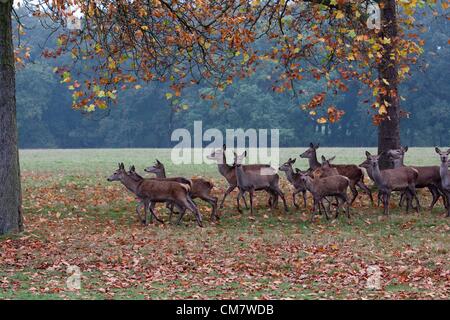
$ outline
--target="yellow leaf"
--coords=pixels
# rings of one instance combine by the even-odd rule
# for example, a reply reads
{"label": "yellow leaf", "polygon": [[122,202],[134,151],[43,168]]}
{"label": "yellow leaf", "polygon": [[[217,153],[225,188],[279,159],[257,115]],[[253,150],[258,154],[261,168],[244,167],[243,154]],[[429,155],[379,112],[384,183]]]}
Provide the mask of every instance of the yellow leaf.
{"label": "yellow leaf", "polygon": [[382,115],[386,114],[387,112],[386,107],[383,105],[381,105],[378,111],[379,114]]}
{"label": "yellow leaf", "polygon": [[345,17],[344,13],[340,10],[337,10],[336,15],[336,19],[343,19]]}
{"label": "yellow leaf", "polygon": [[323,124],[327,123],[327,119],[324,117],[320,117],[322,118],[317,119],[317,123],[322,124]]}

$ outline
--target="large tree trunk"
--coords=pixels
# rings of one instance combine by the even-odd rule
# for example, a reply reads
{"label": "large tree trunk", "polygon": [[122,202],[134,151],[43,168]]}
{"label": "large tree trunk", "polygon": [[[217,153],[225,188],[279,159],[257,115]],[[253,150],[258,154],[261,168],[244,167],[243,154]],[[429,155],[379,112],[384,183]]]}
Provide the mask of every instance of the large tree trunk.
{"label": "large tree trunk", "polygon": [[[379,154],[390,149],[396,149],[400,147],[400,106],[398,92],[398,84],[397,61],[394,48],[396,43],[397,31],[397,17],[395,0],[386,0],[380,1],[381,15],[381,37],[392,39],[390,44],[385,45],[383,53],[382,61],[378,67],[378,76],[381,84],[384,90],[381,90],[379,98],[381,104],[385,101],[389,104],[387,107],[387,117],[380,125],[378,131],[378,152]],[[380,160],[380,167],[385,168],[391,167],[391,164],[385,156],[382,156]],[[385,79],[387,83],[382,80]]]}
{"label": "large tree trunk", "polygon": [[0,1],[0,235],[21,231],[23,227],[21,200],[21,187],[18,148],[16,113],[15,86],[15,66],[12,36],[12,0]]}

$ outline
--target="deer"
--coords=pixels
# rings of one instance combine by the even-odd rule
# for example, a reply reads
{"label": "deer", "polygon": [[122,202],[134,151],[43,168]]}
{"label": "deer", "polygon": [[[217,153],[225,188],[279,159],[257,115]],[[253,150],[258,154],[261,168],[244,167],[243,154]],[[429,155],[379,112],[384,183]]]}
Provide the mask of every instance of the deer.
{"label": "deer", "polygon": [[[237,182],[235,167],[235,165],[228,165],[226,159],[225,150],[226,152],[226,145],[224,144],[222,149],[215,150],[211,154],[207,156],[207,159],[216,161],[218,168],[219,173],[225,178],[228,183],[228,187],[222,199],[219,207],[223,209],[224,202],[226,198],[232,191],[238,187]],[[250,164],[248,165],[243,165],[243,171],[250,171],[259,173],[262,168],[270,168],[270,165],[260,164]],[[270,195],[269,202],[268,202],[270,207],[274,206],[273,202],[277,203],[278,197],[268,191]],[[239,192],[237,200],[238,204],[241,196],[242,196],[244,202],[245,207],[248,208],[248,206],[243,193],[242,195]]]}
{"label": "deer", "polygon": [[[441,183],[440,170],[439,166],[410,166],[417,170],[419,174],[417,180],[416,189],[428,188],[428,189],[432,195],[432,201],[429,210],[432,210],[434,206],[441,196],[440,187]],[[392,149],[387,152],[388,157],[392,162],[395,168],[404,167],[404,160],[405,154],[408,150],[408,146],[402,146],[398,149]],[[400,200],[399,205],[401,208],[405,198],[405,194],[402,194]],[[418,206],[421,206],[417,197],[415,197]]]}
{"label": "deer", "polygon": [[159,202],[172,202],[180,209],[180,216],[176,224],[179,225],[186,211],[189,210],[195,214],[198,226],[202,227],[202,217],[195,204],[189,196],[190,188],[188,185],[173,181],[169,181],[158,179],[142,179],[141,181],[137,181],[128,175],[124,168],[124,164],[120,162],[119,167],[107,180],[111,182],[114,181],[120,181],[127,189],[131,191],[140,199],[144,202],[144,206],[145,216],[142,224],[147,225],[147,209],[149,209],[153,217],[159,222],[164,223],[156,215],[154,211],[155,204]]}
{"label": "deer", "polygon": [[[339,174],[345,176],[350,179],[350,184],[349,186],[353,196],[350,202],[352,205],[358,195],[357,186],[363,190],[369,197],[373,206],[374,203],[372,193],[364,182],[364,174],[362,170],[358,166],[351,164],[347,165],[345,164],[338,164],[340,165],[333,164],[332,167],[337,169]],[[315,145],[311,142],[309,148],[300,155],[300,157],[308,159],[309,165],[312,170],[318,169],[321,165],[317,159],[317,149],[319,148],[319,144]]]}
{"label": "deer", "polygon": [[[379,165],[379,160],[383,153],[379,155],[371,155],[370,152],[366,151],[367,160],[360,165],[366,167],[369,175],[374,181],[379,191],[384,208],[384,214],[389,216],[389,204],[391,193],[394,191],[406,191],[407,201],[406,213],[408,213],[411,205],[412,207],[412,199],[416,196],[416,192],[415,188],[418,176],[418,172],[416,169],[409,167],[402,167],[391,169],[380,170]],[[417,212],[420,210],[416,207]]]}
{"label": "deer", "polygon": [[[152,178],[150,179],[157,180],[174,181],[180,183],[185,184],[192,188],[192,183],[193,182],[188,179],[182,178],[172,178],[162,179],[156,178]],[[134,180],[138,182],[143,180],[144,178],[137,173],[135,169],[135,165],[131,166],[127,174]],[[172,202],[166,202],[166,208],[170,209],[169,222],[171,222],[172,218],[174,203]],[[137,214],[140,216],[140,212],[139,214],[140,209],[144,206],[142,199],[138,199],[141,200],[136,209]],[[150,222],[152,222],[152,216],[150,216]]]}
{"label": "deer", "polygon": [[[274,169],[269,166],[256,170],[245,170],[242,164],[244,159],[247,155],[247,151],[243,151],[245,152],[239,156],[234,152],[234,159],[237,183],[239,190],[239,195],[242,196],[244,192],[249,192],[251,216],[253,214],[253,201],[254,191],[263,190],[269,191],[271,194],[275,194],[282,199],[284,206],[285,212],[289,212],[284,195],[279,186],[279,176]],[[237,201],[238,211],[242,212],[240,208],[239,201]],[[272,206],[276,203],[273,200]]]}
{"label": "deer", "polygon": [[446,199],[445,204],[447,211],[446,217],[450,219],[450,174],[448,170],[448,168],[450,164],[449,153],[450,155],[450,150],[449,148],[446,152],[442,151],[437,147],[435,147],[435,150],[437,154],[439,154],[441,162],[440,165],[440,171],[441,183],[440,185],[442,189],[441,189],[444,194],[445,198]]}
{"label": "deer", "polygon": [[299,205],[296,203],[296,199],[295,196],[299,193],[301,192],[303,197],[304,207],[305,208],[307,207],[307,203],[306,192],[307,190],[305,185],[303,181],[301,180],[300,175],[298,172],[294,172],[293,167],[294,162],[295,164],[296,158],[293,159],[289,158],[288,161],[279,167],[279,170],[285,172],[287,180],[291,183],[295,190],[292,194],[293,202],[294,206],[299,209]]}
{"label": "deer", "polygon": [[[212,195],[211,192],[214,186],[214,184],[207,180],[202,178],[192,178],[189,180],[191,183],[191,191],[190,193],[191,199],[199,198],[209,203],[212,207],[212,211],[210,219],[213,220],[219,219],[219,216],[217,214],[217,206],[218,198]],[[146,172],[155,174],[157,178],[163,179],[167,179],[164,164],[157,159],[154,165],[146,168],[143,170]],[[188,180],[179,176],[174,178],[169,178],[169,179],[184,183],[183,181]],[[171,212],[172,215],[172,209]]]}
{"label": "deer", "polygon": [[[306,172],[298,171],[301,179],[305,185],[307,190],[313,195],[314,204],[313,207],[313,211],[318,207],[320,214],[321,212],[321,205],[325,212],[325,216],[328,221],[329,217],[328,212],[323,204],[323,200],[328,196],[335,196],[338,200],[338,205],[337,205],[335,218],[337,218],[341,207],[345,204],[345,210],[348,218],[350,219],[350,213],[349,209],[350,203],[347,194],[347,190],[350,184],[350,179],[341,175],[334,175],[320,178],[317,174],[312,176],[311,177],[310,170]],[[311,220],[314,218],[314,212],[313,213]]]}

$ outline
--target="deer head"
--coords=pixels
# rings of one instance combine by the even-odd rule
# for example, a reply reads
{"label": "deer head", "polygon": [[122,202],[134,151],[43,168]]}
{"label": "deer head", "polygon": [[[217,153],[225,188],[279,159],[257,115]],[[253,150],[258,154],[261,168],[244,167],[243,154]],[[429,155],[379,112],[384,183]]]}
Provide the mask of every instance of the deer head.
{"label": "deer head", "polygon": [[289,158],[289,160],[279,167],[280,172],[281,171],[286,171],[284,172],[292,170],[292,165],[296,162],[296,158],[293,159]]}
{"label": "deer head", "polygon": [[137,182],[143,180],[143,177],[136,173],[135,166],[133,165],[129,168],[129,172],[128,170],[127,175],[133,179],[133,180]]}
{"label": "deer head", "polygon": [[319,144],[314,145],[311,141],[309,148],[299,156],[302,158],[311,158],[316,154],[316,150],[319,148]]}
{"label": "deer head", "polygon": [[124,165],[123,163],[119,163],[118,166],[119,166],[117,170],[108,178],[107,177],[107,181],[111,182],[114,181],[121,181],[125,176],[127,174],[125,170]]}
{"label": "deer head", "polygon": [[440,155],[441,162],[448,165],[449,163],[449,158],[450,150],[449,148],[446,152],[442,151],[437,147],[435,147],[435,151]]}
{"label": "deer head", "polygon": [[321,160],[322,158],[322,162],[321,166],[324,168],[331,168],[331,162],[335,160],[335,156],[331,157],[332,158],[326,159],[322,154]]}
{"label": "deer head", "polygon": [[144,170],[145,172],[157,174],[163,172],[165,169],[163,164],[157,159],[154,165],[146,168]]}
{"label": "deer head", "polygon": [[370,165],[372,168],[376,168],[378,165],[380,157],[384,154],[384,152],[379,155],[371,155],[370,152],[366,151],[366,154],[365,152],[367,159],[369,167]]}

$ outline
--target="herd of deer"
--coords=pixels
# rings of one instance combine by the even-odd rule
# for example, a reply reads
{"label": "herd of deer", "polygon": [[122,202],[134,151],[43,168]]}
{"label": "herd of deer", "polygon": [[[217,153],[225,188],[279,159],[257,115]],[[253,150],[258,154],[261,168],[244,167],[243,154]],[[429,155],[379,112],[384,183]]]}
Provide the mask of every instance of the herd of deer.
{"label": "herd of deer", "polygon": [[[331,164],[335,157],[328,159],[322,156],[320,164],[317,158],[318,145],[311,143],[309,148],[299,156],[308,159],[310,168],[305,172],[293,167],[296,159],[290,159],[280,166],[279,170],[285,172],[287,179],[295,189],[292,195],[294,207],[299,207],[296,201],[296,195],[302,192],[304,208],[307,204],[307,190],[313,195],[313,212],[318,210],[321,215],[323,209],[326,218],[329,219],[332,205],[336,207],[336,219],[342,206],[350,219],[349,208],[358,196],[357,186],[368,195],[373,206],[374,202],[372,192],[364,182],[364,173],[362,168],[366,169],[368,175],[378,189],[378,205],[383,202],[384,214],[389,214],[389,202],[392,191],[402,192],[399,205],[401,208],[406,198],[406,213],[412,208],[419,212],[420,205],[416,192],[417,188],[427,188],[432,196],[430,211],[442,196],[448,217],[450,217],[450,174],[448,170],[450,149],[445,152],[436,147],[435,151],[439,154],[441,162],[440,166],[404,166],[404,157],[408,147],[388,151],[387,155],[394,165],[393,169],[380,170],[379,163],[380,155],[372,155],[366,150],[366,160],[359,165]],[[181,177],[167,178],[164,165],[157,159],[154,165],[145,169],[146,172],[156,174],[155,178],[144,178],[137,174],[134,165],[126,172],[123,162],[107,181],[119,181],[141,201],[136,208],[137,217],[143,224],[147,224],[148,210],[157,221],[163,223],[155,213],[155,203],[165,203],[170,212],[169,222],[176,207],[179,215],[177,225],[181,221],[187,209],[195,214],[198,225],[202,227],[202,216],[193,200],[197,198],[204,200],[212,206],[211,222],[220,218],[217,212],[218,198],[212,195],[213,183],[202,178],[189,179]],[[234,154],[234,165],[227,164],[225,144],[222,149],[214,151],[208,158],[217,162],[219,172],[227,181],[228,187],[220,203],[222,209],[226,197],[237,187],[239,191],[236,201],[238,210],[241,213],[240,198],[248,209],[244,193],[249,193],[250,209],[253,215],[253,192],[263,190],[269,194],[268,207],[273,208],[278,205],[278,199],[281,198],[286,212],[288,208],[284,194],[279,186],[279,176],[270,165],[260,164],[242,165],[247,152],[240,155]],[[347,198],[347,189],[351,189],[352,199]],[[139,214],[143,206],[145,214],[144,218]],[[332,198],[336,198],[336,204],[332,204]],[[417,202],[413,207],[413,200]],[[327,208],[323,203],[328,203]]]}

